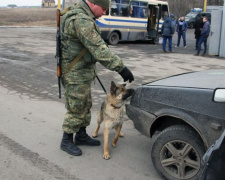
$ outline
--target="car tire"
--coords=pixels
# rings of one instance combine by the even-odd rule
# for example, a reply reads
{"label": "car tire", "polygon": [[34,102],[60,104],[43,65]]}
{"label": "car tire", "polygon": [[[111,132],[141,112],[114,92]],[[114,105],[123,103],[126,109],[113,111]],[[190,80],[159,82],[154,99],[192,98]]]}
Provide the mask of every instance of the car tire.
{"label": "car tire", "polygon": [[191,28],[189,29],[193,29],[194,27],[194,23],[190,23],[189,27]]}
{"label": "car tire", "polygon": [[158,172],[161,175],[165,178],[169,180],[181,180],[179,179],[188,180],[195,180],[199,178],[202,168],[201,160],[204,154],[205,150],[204,145],[201,139],[197,133],[187,126],[183,125],[176,125],[167,128],[160,133],[155,140],[153,144],[151,154],[153,163],[155,168]]}
{"label": "car tire", "polygon": [[119,34],[117,32],[113,32],[109,35],[108,42],[110,45],[114,45],[118,44],[119,40]]}

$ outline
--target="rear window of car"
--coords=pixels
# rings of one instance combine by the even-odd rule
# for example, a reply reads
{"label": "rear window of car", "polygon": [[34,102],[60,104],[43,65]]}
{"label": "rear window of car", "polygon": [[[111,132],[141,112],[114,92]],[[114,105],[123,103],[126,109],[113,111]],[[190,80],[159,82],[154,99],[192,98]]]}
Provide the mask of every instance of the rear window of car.
{"label": "rear window of car", "polygon": [[197,15],[202,16],[211,17],[211,14],[209,13],[201,13]]}
{"label": "rear window of car", "polygon": [[211,20],[211,14],[209,13],[199,13],[196,17],[196,19],[198,19],[205,16],[207,17],[210,22]]}

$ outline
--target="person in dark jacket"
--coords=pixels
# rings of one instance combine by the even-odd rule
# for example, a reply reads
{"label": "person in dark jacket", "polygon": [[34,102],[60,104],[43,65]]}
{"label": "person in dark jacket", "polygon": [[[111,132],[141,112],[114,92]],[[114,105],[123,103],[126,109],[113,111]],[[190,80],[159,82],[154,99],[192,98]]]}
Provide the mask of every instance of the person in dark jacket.
{"label": "person in dark jacket", "polygon": [[172,18],[175,16],[172,13],[169,18],[166,19],[163,23],[161,31],[163,36],[163,42],[162,49],[163,47],[163,52],[167,52],[166,50],[167,38],[169,42],[169,52],[173,53],[171,52],[173,52],[172,49],[172,37],[175,31],[175,23]]}
{"label": "person in dark jacket", "polygon": [[187,29],[188,25],[187,27],[187,21],[186,23],[185,19],[183,15],[178,22],[176,30],[176,32],[178,35],[178,37],[177,46],[174,47],[179,47],[180,43],[181,35],[183,39],[183,45],[185,49],[186,47],[186,33]]}
{"label": "person in dark jacket", "polygon": [[195,30],[194,35],[195,33],[196,44],[195,48],[197,51],[198,47],[198,43],[200,39],[201,33],[201,31],[203,27],[203,18],[198,16],[197,15],[197,19],[195,21],[195,25],[194,26]]}
{"label": "person in dark jacket", "polygon": [[198,56],[200,54],[201,48],[201,44],[204,43],[204,51],[202,55],[203,56],[207,55],[206,54],[207,48],[207,41],[210,31],[210,24],[206,16],[204,16],[203,19],[203,24],[204,22],[203,28],[201,32],[201,34],[198,44],[198,50],[196,55]]}

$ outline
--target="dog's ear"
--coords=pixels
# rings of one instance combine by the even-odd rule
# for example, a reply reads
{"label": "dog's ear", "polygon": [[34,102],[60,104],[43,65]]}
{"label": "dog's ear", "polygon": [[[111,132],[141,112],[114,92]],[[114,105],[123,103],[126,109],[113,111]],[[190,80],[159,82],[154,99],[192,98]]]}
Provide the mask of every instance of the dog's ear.
{"label": "dog's ear", "polygon": [[110,91],[111,95],[115,95],[116,93],[117,88],[116,84],[112,81],[111,82],[111,86]]}

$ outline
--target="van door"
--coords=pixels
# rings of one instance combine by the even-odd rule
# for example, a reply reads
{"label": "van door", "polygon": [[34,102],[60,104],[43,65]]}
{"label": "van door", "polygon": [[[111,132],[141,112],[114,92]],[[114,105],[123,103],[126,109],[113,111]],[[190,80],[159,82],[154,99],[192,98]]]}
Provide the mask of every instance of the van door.
{"label": "van door", "polygon": [[148,35],[148,39],[152,39],[155,42],[156,39],[158,39],[158,35],[159,21],[159,6],[157,5],[149,5],[149,7],[148,12],[149,10],[148,16],[148,20],[147,29]]}

